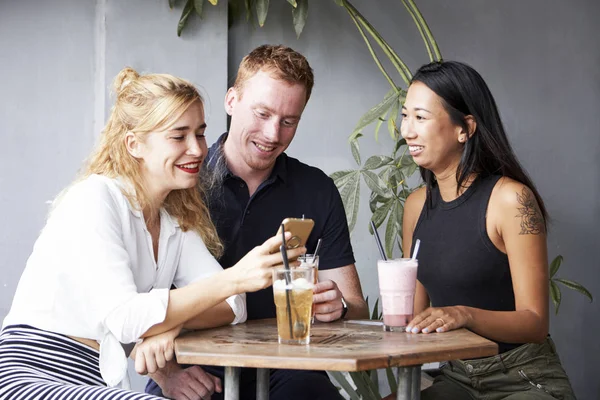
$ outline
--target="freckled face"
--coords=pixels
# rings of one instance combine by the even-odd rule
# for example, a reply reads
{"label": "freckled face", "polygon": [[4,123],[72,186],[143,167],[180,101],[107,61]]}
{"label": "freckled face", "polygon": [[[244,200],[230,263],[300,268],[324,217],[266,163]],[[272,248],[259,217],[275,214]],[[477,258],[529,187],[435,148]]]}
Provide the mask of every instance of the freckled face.
{"label": "freckled face", "polygon": [[238,155],[235,160],[227,160],[236,164],[244,170],[261,171],[267,170],[273,167],[278,156],[285,151],[293,139],[306,103],[306,88],[300,84],[293,84],[274,78],[267,72],[260,71],[246,81],[240,93],[236,89],[232,88],[228,91],[225,102],[226,111],[231,117],[230,131],[225,146],[234,149],[232,153]]}

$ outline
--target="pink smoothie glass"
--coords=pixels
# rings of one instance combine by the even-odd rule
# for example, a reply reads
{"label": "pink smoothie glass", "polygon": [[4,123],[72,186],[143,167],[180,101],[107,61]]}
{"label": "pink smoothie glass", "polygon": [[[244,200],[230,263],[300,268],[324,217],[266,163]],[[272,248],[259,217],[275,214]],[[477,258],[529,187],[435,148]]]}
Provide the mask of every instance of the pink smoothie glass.
{"label": "pink smoothie glass", "polygon": [[378,272],[380,295],[383,313],[384,331],[397,331],[404,332],[406,327],[413,317],[414,297],[416,285],[418,263],[418,259],[402,258],[390,260],[378,260]]}

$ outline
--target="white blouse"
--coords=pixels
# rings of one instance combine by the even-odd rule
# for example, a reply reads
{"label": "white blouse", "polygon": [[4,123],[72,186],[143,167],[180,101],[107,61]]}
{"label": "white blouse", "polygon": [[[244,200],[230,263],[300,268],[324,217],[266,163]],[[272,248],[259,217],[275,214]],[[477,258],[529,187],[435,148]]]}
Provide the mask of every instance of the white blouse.
{"label": "white blouse", "polygon": [[[141,213],[132,206],[122,192],[123,185],[117,180],[94,174],[71,187],[58,202],[35,244],[17,288],[11,309],[2,326],[25,324],[62,334],[97,340],[100,344],[100,372],[109,386],[128,387],[126,355],[120,343],[133,343],[150,327],[165,320],[171,284],[181,287],[218,272],[223,269],[210,253],[199,235],[192,231],[183,232],[176,221],[164,209],[160,210],[160,233],[158,247],[158,262],[155,261],[151,237]],[[245,295],[236,295],[226,299],[235,314],[234,324],[246,321]]]}

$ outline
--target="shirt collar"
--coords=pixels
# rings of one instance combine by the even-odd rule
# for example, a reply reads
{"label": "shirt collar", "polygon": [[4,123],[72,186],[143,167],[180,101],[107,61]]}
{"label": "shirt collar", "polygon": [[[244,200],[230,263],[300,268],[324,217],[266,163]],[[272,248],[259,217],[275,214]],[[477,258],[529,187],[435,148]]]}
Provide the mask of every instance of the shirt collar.
{"label": "shirt collar", "polygon": [[[216,164],[220,157],[223,157],[223,153],[218,150],[223,144],[227,138],[229,132],[224,132],[209,149],[206,161],[208,169],[210,169]],[[287,176],[287,155],[284,153],[277,157],[274,167],[268,179],[266,180],[271,180],[277,177],[285,183]],[[235,176],[226,166],[227,172],[227,177],[231,177]]]}

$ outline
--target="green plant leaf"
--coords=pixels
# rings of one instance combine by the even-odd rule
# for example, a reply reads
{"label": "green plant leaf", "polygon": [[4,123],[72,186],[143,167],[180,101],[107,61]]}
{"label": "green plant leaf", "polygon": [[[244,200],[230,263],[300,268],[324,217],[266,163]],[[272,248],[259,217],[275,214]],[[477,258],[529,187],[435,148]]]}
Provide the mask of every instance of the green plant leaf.
{"label": "green plant leaf", "polygon": [[396,215],[396,221],[398,225],[399,229],[399,233],[401,233],[401,229],[400,228],[402,225],[403,220],[404,206],[401,201],[396,201],[396,206],[397,210]]}
{"label": "green plant leaf", "polygon": [[388,58],[401,76],[406,85],[409,85],[412,78],[410,70],[400,57],[395,53],[391,47],[375,29],[349,1],[344,1],[344,6],[349,13],[355,23],[369,50],[373,59],[386,79],[396,91],[398,89],[382,66],[363,29],[364,28],[378,45]]}
{"label": "green plant leaf", "polygon": [[204,0],[194,0],[194,7],[196,11],[200,18],[202,18],[203,6]]}
{"label": "green plant leaf", "polygon": [[406,145],[406,140],[403,138],[402,138],[396,142],[393,153],[394,155],[395,156],[398,151],[402,146]]}
{"label": "green plant leaf", "polygon": [[375,369],[369,371],[369,375],[371,387],[372,387],[378,399],[382,399],[379,391],[378,376],[378,371]]}
{"label": "green plant leaf", "polygon": [[350,180],[352,179],[352,174],[360,171],[356,170],[341,170],[343,171],[338,171],[331,174],[329,178],[333,179],[335,185],[340,189]]}
{"label": "green plant leaf", "polygon": [[356,138],[350,142],[351,150],[353,156],[356,162],[359,166],[361,165],[361,161],[360,152],[358,141],[358,137]]}
{"label": "green plant leaf", "polygon": [[[364,18],[349,2],[345,2],[344,6],[355,24],[367,47],[372,58],[379,69],[393,89],[397,91],[397,87],[381,62],[370,41],[365,32],[365,27],[371,36],[381,47],[382,43],[380,35],[373,30],[369,23],[365,24]],[[388,58],[392,59],[391,54],[387,52]],[[404,71],[399,71],[402,75]],[[395,62],[391,62],[396,66]],[[408,81],[406,81],[407,85]]]}
{"label": "green plant leaf", "polygon": [[290,3],[295,9],[297,6],[297,2],[294,0],[287,0],[289,4]]}
{"label": "green plant leaf", "polygon": [[350,135],[348,139],[348,143],[350,143],[355,140],[360,139],[358,138],[363,137],[363,135],[361,131],[357,131],[359,132],[354,132]]}
{"label": "green plant leaf", "polygon": [[398,171],[395,167],[390,167],[389,169],[393,171],[387,174],[388,176],[386,181],[387,185],[394,194],[397,192],[398,182],[398,178],[397,180],[398,174],[395,172]]}
{"label": "green plant leaf", "polygon": [[406,168],[406,172],[405,175],[406,177],[410,177],[417,171],[418,167],[418,166],[413,159],[413,163]]}
{"label": "green plant leaf", "polygon": [[553,278],[559,269],[563,260],[563,259],[562,255],[558,255],[558,256],[554,258],[550,265],[550,278]]}
{"label": "green plant leaf", "polygon": [[379,227],[385,220],[388,215],[391,208],[394,204],[394,199],[390,199],[380,207],[375,210],[372,215],[371,219],[374,223],[376,227]]}
{"label": "green plant leaf", "polygon": [[[299,39],[305,25],[307,17],[308,11],[308,0],[298,0],[296,6],[292,9],[293,23],[297,38]],[[297,2],[292,0],[294,4]],[[290,0],[287,1],[290,2]]]}
{"label": "green plant leaf", "polygon": [[386,370],[386,375],[389,387],[392,393],[397,392],[397,381],[391,367],[387,367]]}
{"label": "green plant leaf", "polygon": [[371,384],[371,380],[367,371],[361,371],[357,372],[349,372],[349,373],[355,384],[358,392],[363,400],[379,400],[382,398],[376,395]]}
{"label": "green plant leaf", "polygon": [[407,154],[402,154],[401,156],[397,157],[394,161],[395,164],[400,168],[407,168],[411,166],[414,162],[411,156]]}
{"label": "green plant leaf", "polygon": [[373,320],[378,320],[380,319],[379,312],[379,299],[378,297],[374,305],[374,306],[370,319]]}
{"label": "green plant leaf", "polygon": [[169,8],[172,9],[173,9],[175,4],[175,0],[168,0]]}
{"label": "green plant leaf", "polygon": [[398,227],[396,215],[397,211],[397,207],[395,205],[391,209],[390,213],[386,227],[385,238],[385,251],[388,258],[393,258],[393,251],[394,245],[396,241],[396,237],[398,232]]}
{"label": "green plant leaf", "polygon": [[269,6],[269,0],[256,0],[256,7],[258,22],[260,27],[263,27],[266,20]]}
{"label": "green plant leaf", "polygon": [[400,92],[398,92],[393,89],[391,89],[385,96],[383,100],[378,104],[373,107],[368,111],[364,114],[358,122],[353,132],[358,132],[375,121],[378,118],[384,116],[389,109],[394,105],[400,95]]}
{"label": "green plant leaf", "polygon": [[381,126],[387,119],[380,117],[378,117],[374,132],[374,137],[376,142],[378,142],[379,131],[381,127]]}
{"label": "green plant leaf", "polygon": [[251,17],[252,13],[252,0],[244,0],[246,12],[246,21],[249,21]]}
{"label": "green plant leaf", "polygon": [[405,174],[403,173],[403,169],[394,167],[391,172],[390,175],[389,179],[391,184],[393,183],[393,188],[398,188],[398,186],[402,186],[404,184],[405,180]]}
{"label": "green plant leaf", "polygon": [[389,166],[388,167],[380,170],[377,175],[385,182],[387,182],[389,179],[390,174],[392,169],[395,169],[395,165],[393,163],[393,159]]}
{"label": "green plant leaf", "polygon": [[420,11],[413,0],[402,0],[405,6],[411,15],[421,35],[427,50],[431,62],[432,61],[441,60],[442,57],[437,44],[427,24]]}
{"label": "green plant leaf", "polygon": [[349,395],[352,400],[361,400],[361,398],[358,394],[354,389],[350,383],[342,373],[338,371],[328,371],[328,372],[342,388]]}
{"label": "green plant leaf", "polygon": [[356,223],[358,214],[358,210],[360,198],[360,171],[356,171],[351,178],[346,184],[343,188],[340,194],[343,202],[348,223],[349,230],[352,231]]}
{"label": "green plant leaf", "polygon": [[396,121],[398,117],[399,110],[401,106],[400,96],[399,95],[396,101],[390,108],[390,112],[388,116],[388,129],[391,139],[396,140],[400,136],[397,130],[397,126]]}
{"label": "green plant leaf", "polygon": [[177,31],[177,35],[180,37],[183,30],[190,15],[194,9],[194,0],[188,0],[183,10],[178,24]]}
{"label": "green plant leaf", "polygon": [[373,170],[379,168],[384,165],[388,164],[394,160],[390,157],[381,155],[375,155],[370,157],[366,160],[366,161],[363,167],[363,169],[368,170]]}
{"label": "green plant leaf", "polygon": [[[369,203],[372,214],[378,208],[380,203],[381,204],[386,203],[389,199],[378,195],[374,192],[371,192],[369,199]],[[369,232],[372,233],[372,232],[369,228]]]}
{"label": "green plant leaf", "polygon": [[[369,200],[369,205],[371,213],[374,213],[377,208],[378,208],[377,205],[378,204],[377,197],[376,193],[372,192],[371,192]],[[369,231],[371,234],[373,233],[369,223]]]}
{"label": "green plant leaf", "polygon": [[387,187],[386,183],[374,173],[370,171],[365,171],[361,171],[364,180],[367,185],[372,191],[385,198],[391,198],[392,194],[391,190]]}
{"label": "green plant leaf", "polygon": [[560,289],[553,280],[550,280],[550,290],[551,298],[555,308],[555,314],[558,314],[559,309],[561,302],[561,293]]}
{"label": "green plant leaf", "polygon": [[218,4],[218,0],[207,0],[214,6],[216,6]]}
{"label": "green plant leaf", "polygon": [[593,300],[593,297],[591,293],[583,286],[577,282],[561,278],[557,278],[552,280],[562,284],[570,289],[574,290],[584,295],[589,298],[590,302],[594,301]]}

